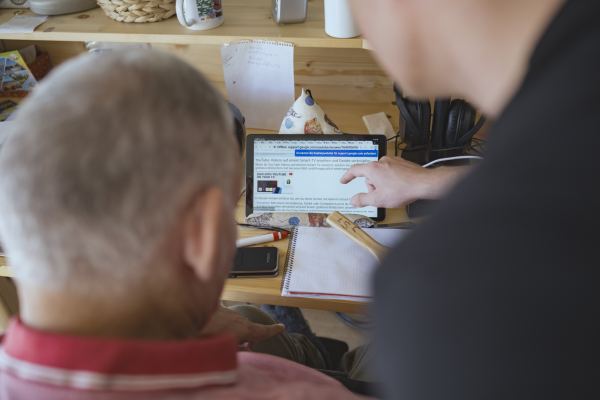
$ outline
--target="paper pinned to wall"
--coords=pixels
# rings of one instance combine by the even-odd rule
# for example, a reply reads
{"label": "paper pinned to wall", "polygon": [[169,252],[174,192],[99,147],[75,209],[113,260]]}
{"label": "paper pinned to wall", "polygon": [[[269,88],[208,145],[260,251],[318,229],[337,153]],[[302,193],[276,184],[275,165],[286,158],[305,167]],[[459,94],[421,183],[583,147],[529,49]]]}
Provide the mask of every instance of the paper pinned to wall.
{"label": "paper pinned to wall", "polygon": [[226,44],[222,47],[221,52],[225,83],[229,100],[239,108],[245,117],[247,127],[252,128],[278,130],[285,115],[295,98],[294,87],[294,48],[292,43],[257,40],[235,42]]}

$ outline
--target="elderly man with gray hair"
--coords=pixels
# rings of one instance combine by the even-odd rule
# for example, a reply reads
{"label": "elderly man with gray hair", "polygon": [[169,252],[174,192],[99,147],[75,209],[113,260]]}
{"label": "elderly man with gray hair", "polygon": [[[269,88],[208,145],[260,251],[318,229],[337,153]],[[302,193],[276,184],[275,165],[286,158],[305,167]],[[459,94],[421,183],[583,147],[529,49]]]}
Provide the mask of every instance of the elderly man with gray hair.
{"label": "elderly man with gray hair", "polygon": [[239,162],[230,116],[223,99],[195,69],[167,54],[145,51],[81,57],[61,67],[37,88],[18,113],[13,133],[0,153],[0,236],[15,271],[22,313],[9,327],[0,352],[0,399],[85,399],[312,398],[354,398],[353,394],[334,380],[306,366],[265,354],[237,351],[237,343],[279,338],[284,342],[283,327],[265,319],[264,325],[250,322],[238,314],[219,307],[219,298],[235,252],[236,227],[232,216],[239,190]]}

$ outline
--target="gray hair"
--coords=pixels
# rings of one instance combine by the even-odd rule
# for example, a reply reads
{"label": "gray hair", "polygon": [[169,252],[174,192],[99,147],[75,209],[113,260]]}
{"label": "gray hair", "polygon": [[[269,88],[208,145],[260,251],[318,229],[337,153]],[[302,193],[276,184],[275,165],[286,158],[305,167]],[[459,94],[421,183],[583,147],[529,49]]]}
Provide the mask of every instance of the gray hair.
{"label": "gray hair", "polygon": [[0,152],[0,236],[18,280],[55,289],[85,284],[82,279],[93,280],[109,275],[113,282],[126,277],[147,266],[179,214],[204,187],[217,186],[231,194],[239,162],[230,113],[224,100],[198,71],[172,56],[156,51],[120,51],[108,54],[82,56],[61,66],[37,87],[18,112],[11,135]]}

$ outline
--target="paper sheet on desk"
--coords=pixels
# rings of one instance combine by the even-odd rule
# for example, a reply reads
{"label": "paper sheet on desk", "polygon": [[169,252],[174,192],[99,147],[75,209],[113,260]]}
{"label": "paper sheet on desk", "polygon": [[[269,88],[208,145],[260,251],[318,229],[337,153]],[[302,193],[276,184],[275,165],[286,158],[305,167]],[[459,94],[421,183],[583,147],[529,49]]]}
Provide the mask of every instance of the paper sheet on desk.
{"label": "paper sheet on desk", "polygon": [[291,43],[255,40],[256,41],[243,41],[226,44],[222,47],[221,52],[225,83],[229,100],[240,109],[245,118],[247,127],[252,128],[278,130],[285,115],[294,100],[294,49]]}
{"label": "paper sheet on desk", "polygon": [[30,33],[34,32],[36,28],[47,20],[49,18],[46,16],[20,15],[16,15],[8,21],[0,25],[0,33]]}

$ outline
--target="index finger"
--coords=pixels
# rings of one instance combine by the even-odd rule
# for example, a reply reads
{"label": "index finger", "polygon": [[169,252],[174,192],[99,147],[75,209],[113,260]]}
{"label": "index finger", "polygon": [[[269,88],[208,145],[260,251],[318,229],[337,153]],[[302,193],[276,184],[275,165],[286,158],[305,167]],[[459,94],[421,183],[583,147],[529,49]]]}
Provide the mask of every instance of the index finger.
{"label": "index finger", "polygon": [[358,177],[367,177],[372,166],[371,167],[372,162],[367,164],[356,164],[350,167],[344,174],[340,179],[341,184],[346,184],[350,182],[354,179]]}

